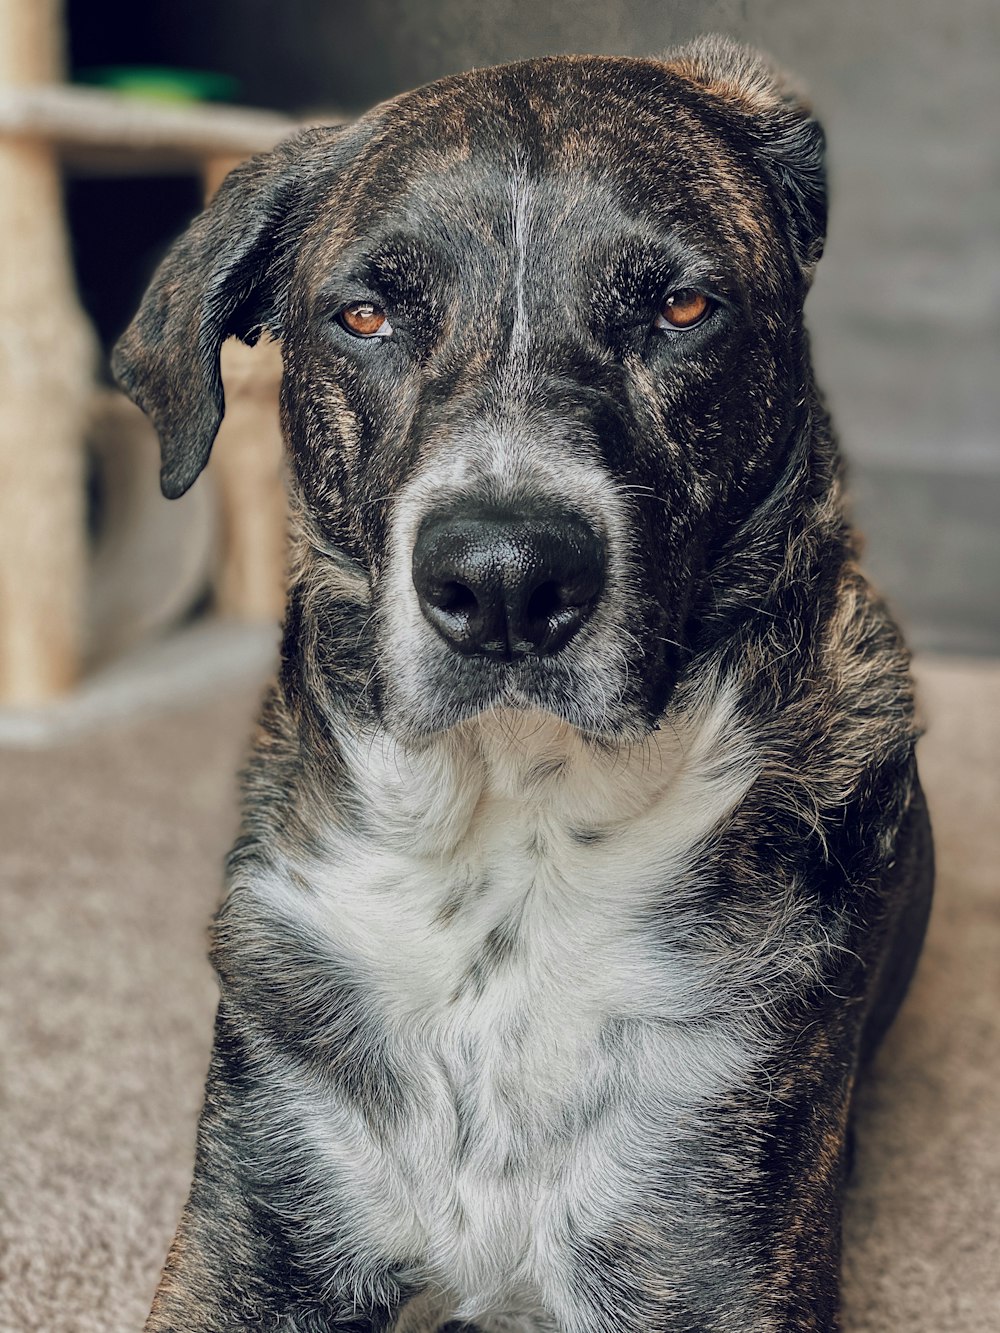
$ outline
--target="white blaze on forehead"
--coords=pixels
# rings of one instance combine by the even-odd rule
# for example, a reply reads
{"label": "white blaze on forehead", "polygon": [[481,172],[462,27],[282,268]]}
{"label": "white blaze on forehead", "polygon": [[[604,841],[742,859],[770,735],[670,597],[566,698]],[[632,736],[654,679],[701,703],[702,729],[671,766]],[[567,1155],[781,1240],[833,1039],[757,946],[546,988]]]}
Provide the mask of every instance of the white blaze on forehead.
{"label": "white blaze on forehead", "polygon": [[529,343],[529,327],[525,296],[527,248],[531,241],[532,227],[528,181],[523,169],[519,168],[510,181],[511,211],[511,230],[514,266],[514,317],[510,347],[510,356],[525,351]]}

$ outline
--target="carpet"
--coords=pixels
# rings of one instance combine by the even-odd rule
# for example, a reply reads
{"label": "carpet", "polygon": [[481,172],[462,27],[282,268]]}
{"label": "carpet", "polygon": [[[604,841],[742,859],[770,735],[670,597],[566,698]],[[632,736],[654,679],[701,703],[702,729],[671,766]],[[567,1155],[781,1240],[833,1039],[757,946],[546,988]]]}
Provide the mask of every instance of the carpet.
{"label": "carpet", "polygon": [[[99,734],[33,752],[0,752],[0,1325],[1,1333],[135,1333],[142,1325],[189,1181],[195,1125],[210,1042],[215,987],[205,957],[205,933],[235,821],[235,775],[249,730],[257,692],[244,686],[154,721],[116,722]],[[928,941],[913,990],[861,1094],[856,1159],[845,1233],[845,1333],[996,1333],[1000,1328],[1000,960],[1000,665],[925,659],[918,670],[928,731],[919,751],[939,847],[938,893]]]}

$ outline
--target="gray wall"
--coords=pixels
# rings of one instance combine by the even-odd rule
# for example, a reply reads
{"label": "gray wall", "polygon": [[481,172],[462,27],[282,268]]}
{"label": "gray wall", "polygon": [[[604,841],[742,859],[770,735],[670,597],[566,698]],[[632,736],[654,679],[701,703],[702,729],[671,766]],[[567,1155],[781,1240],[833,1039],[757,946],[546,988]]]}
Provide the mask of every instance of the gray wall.
{"label": "gray wall", "polygon": [[240,76],[247,100],[299,109],[325,106],[358,107],[449,71],[549,52],[653,53],[704,30],[722,30],[767,48],[808,83],[829,132],[833,193],[830,244],[808,305],[818,367],[854,469],[857,512],[870,538],[868,563],[922,646],[1000,651],[1000,341],[1000,159],[1000,7],[991,0],[614,0],[548,4],[533,0],[417,0],[215,0],[164,0],[159,30],[164,57],[228,70]]}

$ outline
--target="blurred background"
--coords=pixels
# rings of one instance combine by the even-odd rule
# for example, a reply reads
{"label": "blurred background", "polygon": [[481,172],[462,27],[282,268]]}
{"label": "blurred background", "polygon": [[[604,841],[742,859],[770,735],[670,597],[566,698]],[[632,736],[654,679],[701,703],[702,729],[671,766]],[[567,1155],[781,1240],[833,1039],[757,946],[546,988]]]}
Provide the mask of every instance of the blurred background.
{"label": "blurred background", "polygon": [[704,31],[720,30],[762,46],[803,78],[828,129],[832,199],[829,246],[807,307],[818,369],[851,464],[852,505],[867,542],[865,561],[919,649],[990,656],[1000,651],[1000,338],[998,7],[988,0],[840,0],[836,5],[785,0],[593,0],[553,5],[504,0],[485,6],[469,0],[148,0],[143,6],[109,0],[1,0],[0,141],[9,190],[0,218],[7,232],[0,332],[0,408],[0,655],[0,707],[63,698],[182,624],[273,624],[281,602],[281,506],[273,402],[279,370],[275,349],[227,349],[225,367],[230,415],[207,478],[177,506],[157,499],[154,443],[148,425],[108,388],[107,351],[127,322],[158,258],[232,164],[281,137],[295,120],[347,117],[402,89],[469,66],[564,51],[652,54]]}

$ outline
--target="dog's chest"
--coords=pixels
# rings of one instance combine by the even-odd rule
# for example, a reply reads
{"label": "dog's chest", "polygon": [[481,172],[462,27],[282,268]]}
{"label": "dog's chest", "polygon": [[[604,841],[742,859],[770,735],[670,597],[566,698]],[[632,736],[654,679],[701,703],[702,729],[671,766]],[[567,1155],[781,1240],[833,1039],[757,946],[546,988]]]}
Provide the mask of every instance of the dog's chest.
{"label": "dog's chest", "polygon": [[[312,1096],[304,1117],[318,1189],[323,1175],[340,1218],[339,1235],[359,1273],[373,1252],[413,1264],[453,1296],[463,1317],[513,1306],[557,1308],[568,1296],[580,1241],[600,1233],[641,1188],[651,1162],[662,1159],[672,1126],[737,1078],[744,1056],[729,1032],[688,1022],[690,996],[697,991],[698,960],[664,948],[651,926],[651,910],[671,874],[678,876],[704,835],[747,784],[745,772],[718,784],[681,771],[645,806],[621,774],[616,797],[541,785],[536,774],[446,794],[448,811],[466,799],[473,811],[467,828],[444,855],[431,856],[415,832],[408,848],[395,835],[345,847],[335,864],[310,866],[306,876],[317,888],[307,912],[364,989],[373,1038],[370,1059],[385,1059],[397,1073],[402,1105],[382,1122],[343,1096]],[[621,828],[594,820],[599,809],[620,816]]]}
{"label": "dog's chest", "polygon": [[[639,946],[605,916],[575,909],[559,862],[507,848],[501,855],[483,857],[488,890],[474,876],[473,895],[446,925],[427,922],[427,954],[434,959],[434,982],[421,995],[403,1044],[413,1091],[408,1117],[387,1138],[383,1157],[410,1212],[371,1217],[396,1245],[413,1246],[430,1272],[460,1299],[459,1313],[470,1315],[542,1292],[569,1260],[563,1246],[574,1197],[594,1188],[592,1167],[618,1155],[609,1126],[622,1079],[621,1056],[605,1049],[611,1031],[644,1002]],[[402,1008],[416,997],[399,991],[391,1000]],[[589,1130],[591,1160],[584,1163],[581,1146]]]}

